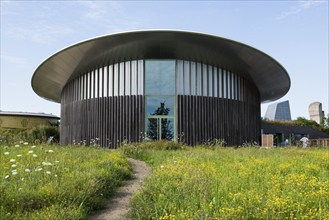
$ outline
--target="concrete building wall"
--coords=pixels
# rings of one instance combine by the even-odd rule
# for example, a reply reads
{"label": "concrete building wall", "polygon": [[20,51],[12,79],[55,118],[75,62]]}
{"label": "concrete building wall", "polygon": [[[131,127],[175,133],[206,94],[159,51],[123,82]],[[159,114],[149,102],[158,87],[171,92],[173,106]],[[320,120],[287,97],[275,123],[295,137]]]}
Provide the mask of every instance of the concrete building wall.
{"label": "concrete building wall", "polygon": [[314,102],[309,105],[309,110],[310,120],[316,121],[319,125],[321,122],[323,117],[322,104],[323,103],[318,102]]}
{"label": "concrete building wall", "polygon": [[55,118],[41,117],[33,116],[13,115],[0,115],[0,129],[11,129],[15,128],[20,129],[30,129],[35,127],[44,126],[49,126],[51,122],[52,123],[55,123],[59,120]]}

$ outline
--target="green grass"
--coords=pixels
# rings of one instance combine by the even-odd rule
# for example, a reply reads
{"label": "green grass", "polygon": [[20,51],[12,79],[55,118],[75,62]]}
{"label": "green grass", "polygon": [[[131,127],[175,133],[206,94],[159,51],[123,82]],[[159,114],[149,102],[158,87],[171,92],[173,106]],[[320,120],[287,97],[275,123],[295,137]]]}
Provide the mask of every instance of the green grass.
{"label": "green grass", "polygon": [[107,150],[88,147],[78,147],[72,146],[68,147],[52,146],[32,146],[26,143],[19,146],[0,146],[0,219],[85,219],[88,213],[103,206],[105,199],[110,196],[116,186],[120,185],[123,180],[129,178],[132,172],[131,168],[126,159],[121,153]]}
{"label": "green grass", "polygon": [[315,148],[309,149],[285,148],[267,149],[251,148],[218,148],[214,150],[199,148],[184,148],[173,151],[164,150],[160,147],[156,147],[157,150],[142,145],[141,149],[137,143],[133,147],[124,146],[122,150],[130,156],[147,161],[153,166],[153,172],[140,192],[133,197],[131,215],[132,219],[329,219],[329,154],[328,149]]}

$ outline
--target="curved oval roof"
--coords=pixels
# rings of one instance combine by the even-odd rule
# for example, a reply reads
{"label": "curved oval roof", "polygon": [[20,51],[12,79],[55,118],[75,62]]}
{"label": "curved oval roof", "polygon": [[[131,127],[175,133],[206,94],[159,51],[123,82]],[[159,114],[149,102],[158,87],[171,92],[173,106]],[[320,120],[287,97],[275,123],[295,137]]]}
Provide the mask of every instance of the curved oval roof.
{"label": "curved oval roof", "polygon": [[178,59],[202,62],[224,68],[242,76],[253,82],[259,90],[262,103],[277,100],[286,94],[290,88],[290,79],[286,70],[275,60],[266,54],[250,46],[234,41],[216,36],[199,33],[182,31],[164,30],[147,30],[112,34],[84,41],[68,47],[56,53],[43,62],[36,70],[32,78],[32,89],[40,96],[51,101],[60,102],[61,92],[65,85],[73,78],[91,69],[105,65],[120,62],[127,60],[142,59]]}

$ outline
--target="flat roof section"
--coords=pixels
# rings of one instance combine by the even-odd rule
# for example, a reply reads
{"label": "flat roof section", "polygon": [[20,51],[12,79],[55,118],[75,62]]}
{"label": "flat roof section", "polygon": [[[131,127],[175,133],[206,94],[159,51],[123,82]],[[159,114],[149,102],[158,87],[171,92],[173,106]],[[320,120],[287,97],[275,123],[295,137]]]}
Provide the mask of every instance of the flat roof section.
{"label": "flat roof section", "polygon": [[5,111],[0,111],[0,116],[26,116],[41,117],[57,119],[59,119],[61,118],[55,115],[44,113],[37,113],[25,112],[21,112]]}
{"label": "flat roof section", "polygon": [[146,30],[144,31],[139,31],[120,33],[94,38],[68,47],[56,53],[41,63],[34,73],[32,80],[32,88],[38,95],[48,100],[60,103],[61,93],[65,85],[72,79],[79,75],[84,73],[93,68],[103,66],[128,60],[143,59],[177,59],[202,62],[229,70],[253,82],[259,91],[262,103],[273,101],[278,99],[285,95],[290,89],[290,78],[283,66],[271,57],[264,53],[250,46],[234,41],[216,36],[193,32],[169,30]]}

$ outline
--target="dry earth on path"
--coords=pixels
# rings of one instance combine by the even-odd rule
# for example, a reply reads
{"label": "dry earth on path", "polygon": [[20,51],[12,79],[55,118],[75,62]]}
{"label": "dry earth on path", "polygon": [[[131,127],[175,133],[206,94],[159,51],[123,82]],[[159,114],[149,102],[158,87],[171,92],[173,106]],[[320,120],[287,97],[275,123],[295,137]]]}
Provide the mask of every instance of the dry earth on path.
{"label": "dry earth on path", "polygon": [[127,219],[127,214],[129,210],[130,200],[132,195],[139,190],[142,184],[146,177],[150,174],[151,170],[149,166],[145,162],[136,160],[129,158],[128,161],[132,165],[134,174],[132,179],[125,182],[123,186],[117,189],[117,192],[113,196],[107,203],[105,208],[96,214],[89,217],[88,220],[123,220]]}

